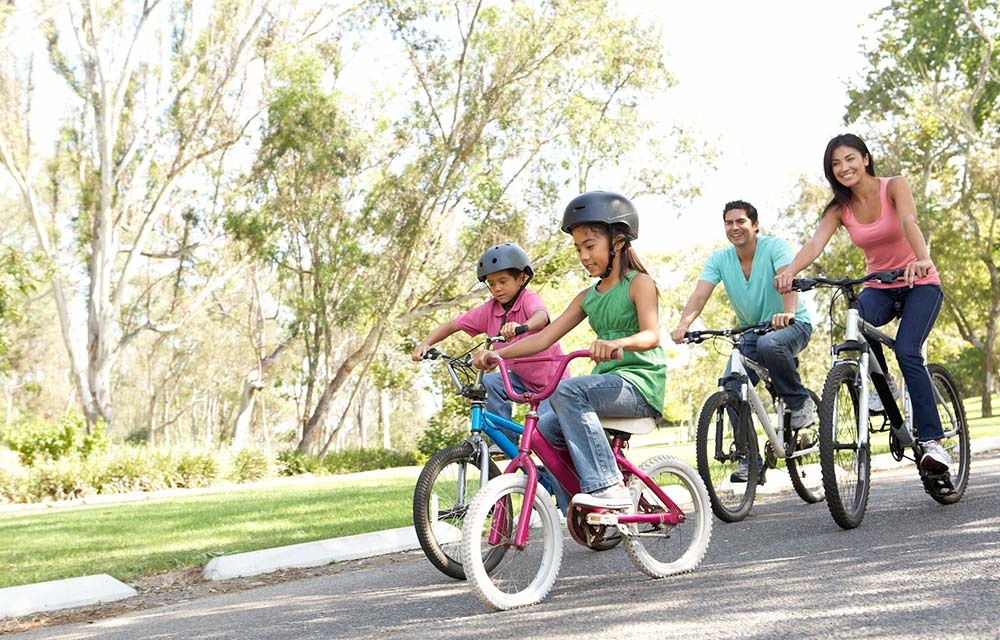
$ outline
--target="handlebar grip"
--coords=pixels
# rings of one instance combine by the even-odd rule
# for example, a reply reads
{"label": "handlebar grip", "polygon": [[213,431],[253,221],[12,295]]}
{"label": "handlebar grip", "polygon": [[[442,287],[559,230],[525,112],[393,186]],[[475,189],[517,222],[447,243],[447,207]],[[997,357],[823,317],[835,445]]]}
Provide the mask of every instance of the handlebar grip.
{"label": "handlebar grip", "polygon": [[436,359],[444,355],[440,351],[435,348],[430,348],[427,352],[423,354],[422,359]]}
{"label": "handlebar grip", "polygon": [[792,280],[791,289],[795,291],[804,292],[811,290],[816,286],[817,282],[811,278],[797,278]]}
{"label": "handlebar grip", "polygon": [[524,334],[530,330],[527,324],[521,324],[516,327],[514,332],[515,336]]}

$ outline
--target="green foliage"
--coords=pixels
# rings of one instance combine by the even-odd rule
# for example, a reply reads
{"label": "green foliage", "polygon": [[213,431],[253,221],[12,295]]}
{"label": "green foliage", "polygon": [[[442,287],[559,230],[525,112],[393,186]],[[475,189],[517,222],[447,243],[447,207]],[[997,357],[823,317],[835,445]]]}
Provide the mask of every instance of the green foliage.
{"label": "green foliage", "polygon": [[56,459],[41,459],[28,469],[26,480],[21,497],[28,501],[38,501],[46,499],[59,500],[77,499],[96,492],[91,482],[89,466],[80,458],[67,456]]}
{"label": "green foliage", "polygon": [[176,455],[173,468],[174,474],[172,480],[172,486],[182,488],[206,487],[212,485],[219,477],[220,466],[214,455],[208,452],[186,451]]}
{"label": "green foliage", "polygon": [[159,455],[142,446],[123,445],[111,449],[102,456],[92,461],[91,481],[96,491],[101,494],[124,493],[138,491],[151,491],[163,489],[173,486],[170,480],[172,473],[170,456],[163,454]]}
{"label": "green foliage", "polygon": [[235,482],[242,483],[256,481],[267,477],[270,472],[270,465],[267,456],[261,451],[253,449],[243,449],[234,456],[230,466],[229,479]]}
{"label": "green foliage", "polygon": [[80,414],[69,414],[57,424],[51,424],[37,419],[24,421],[15,425],[4,432],[3,436],[10,448],[18,453],[22,464],[32,465],[41,460],[54,460],[72,454],[78,454],[84,458],[107,449],[108,441],[103,428],[96,429],[90,434],[86,433],[85,419]]}
{"label": "green foliage", "polygon": [[468,434],[469,407],[465,399],[453,393],[444,396],[442,409],[437,412],[432,416],[417,442],[417,450],[428,458],[441,449],[460,443]]}
{"label": "green foliage", "polygon": [[286,476],[295,476],[305,474],[312,474],[317,475],[322,473],[322,459],[317,455],[298,451],[294,449],[288,449],[278,453],[277,457],[278,471],[279,475]]}
{"label": "green foliage", "polygon": [[411,452],[403,453],[390,450],[380,449],[358,449],[331,453],[327,454],[322,460],[322,468],[329,473],[334,474],[349,473],[404,466],[410,466],[418,464],[416,453]]}

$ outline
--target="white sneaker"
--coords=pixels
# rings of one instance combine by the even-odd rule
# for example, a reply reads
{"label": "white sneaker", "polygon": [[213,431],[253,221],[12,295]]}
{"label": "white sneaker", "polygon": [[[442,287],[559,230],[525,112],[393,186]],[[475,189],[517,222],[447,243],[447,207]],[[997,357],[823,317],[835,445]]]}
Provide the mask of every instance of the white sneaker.
{"label": "white sneaker", "polygon": [[937,442],[933,440],[921,443],[924,452],[920,460],[920,468],[925,471],[935,474],[943,474],[949,471],[950,456],[946,450]]}
{"label": "white sneaker", "polygon": [[613,510],[624,510],[631,511],[633,508],[633,497],[631,492],[626,488],[614,485],[589,493],[579,493],[574,496],[573,501],[575,505],[593,508],[599,508]]}
{"label": "white sneaker", "polygon": [[[870,413],[882,413],[885,411],[883,402],[873,385],[869,381],[869,409]],[[888,383],[894,400],[898,400],[900,397],[900,392],[893,378],[888,376]]]}

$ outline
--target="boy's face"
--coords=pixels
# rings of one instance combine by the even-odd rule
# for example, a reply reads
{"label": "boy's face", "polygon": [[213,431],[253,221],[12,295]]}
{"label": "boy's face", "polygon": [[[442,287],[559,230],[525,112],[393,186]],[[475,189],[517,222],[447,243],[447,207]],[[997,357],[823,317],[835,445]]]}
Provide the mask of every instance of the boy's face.
{"label": "boy's face", "polygon": [[512,301],[526,280],[526,275],[522,273],[516,277],[511,275],[508,271],[502,271],[487,275],[485,281],[493,298],[502,304]]}

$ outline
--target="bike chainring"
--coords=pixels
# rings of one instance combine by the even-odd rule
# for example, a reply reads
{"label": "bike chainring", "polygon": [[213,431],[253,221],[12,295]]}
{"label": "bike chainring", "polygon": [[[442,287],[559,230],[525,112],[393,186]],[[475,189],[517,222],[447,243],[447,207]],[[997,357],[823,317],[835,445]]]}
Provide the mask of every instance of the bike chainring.
{"label": "bike chainring", "polygon": [[764,454],[764,463],[766,467],[772,469],[776,468],[778,457],[769,439],[765,445]]}
{"label": "bike chainring", "polygon": [[587,515],[591,509],[575,506],[572,502],[569,506],[566,522],[567,528],[571,536],[578,544],[589,547],[597,543],[605,541],[609,533],[609,529],[608,525],[591,525],[586,522]]}

